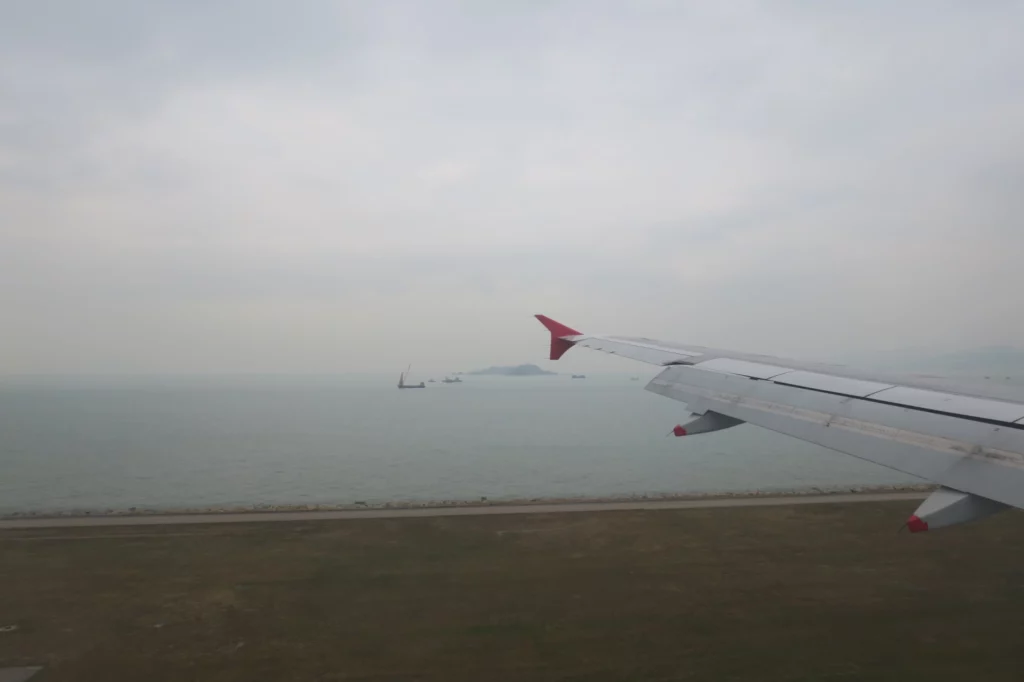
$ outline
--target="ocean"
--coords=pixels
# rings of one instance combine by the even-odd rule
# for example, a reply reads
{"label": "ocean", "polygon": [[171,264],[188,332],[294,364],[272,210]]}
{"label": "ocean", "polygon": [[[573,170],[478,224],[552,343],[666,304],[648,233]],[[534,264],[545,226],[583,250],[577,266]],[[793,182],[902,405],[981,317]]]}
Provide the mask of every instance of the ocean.
{"label": "ocean", "polygon": [[0,383],[0,513],[148,509],[159,510],[283,505],[570,498],[685,493],[775,491],[919,482],[911,477],[748,425],[718,433],[683,438],[665,437],[671,427],[688,416],[683,405],[642,390],[645,382],[624,377],[466,377],[462,385],[429,384],[425,390],[397,391],[395,376],[363,377],[27,381]]}

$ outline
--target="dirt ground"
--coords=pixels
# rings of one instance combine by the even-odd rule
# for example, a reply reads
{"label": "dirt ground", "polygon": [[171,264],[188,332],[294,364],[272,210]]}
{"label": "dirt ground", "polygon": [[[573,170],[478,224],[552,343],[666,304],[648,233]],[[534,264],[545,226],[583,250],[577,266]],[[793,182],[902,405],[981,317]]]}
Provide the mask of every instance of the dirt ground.
{"label": "dirt ground", "polygon": [[0,531],[0,666],[45,665],[37,680],[129,681],[234,680],[733,680],[1024,680],[1024,513],[1006,513],[982,522],[920,535],[896,532],[916,501],[778,507],[564,514]]}

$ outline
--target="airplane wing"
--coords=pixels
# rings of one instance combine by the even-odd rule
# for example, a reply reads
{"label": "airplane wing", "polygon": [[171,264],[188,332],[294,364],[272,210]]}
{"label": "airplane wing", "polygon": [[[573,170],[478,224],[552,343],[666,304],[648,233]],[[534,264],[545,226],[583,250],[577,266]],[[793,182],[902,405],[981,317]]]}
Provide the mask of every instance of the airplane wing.
{"label": "airplane wing", "polygon": [[645,389],[685,403],[694,417],[672,430],[679,437],[750,423],[931,481],[940,486],[906,522],[911,532],[918,532],[981,518],[1010,507],[1024,508],[1024,397],[1006,388],[974,387],[934,377],[889,375],[855,370],[844,365],[805,362],[635,337],[584,334],[542,315],[536,316],[551,333],[550,359],[557,359],[576,345],[664,367]]}

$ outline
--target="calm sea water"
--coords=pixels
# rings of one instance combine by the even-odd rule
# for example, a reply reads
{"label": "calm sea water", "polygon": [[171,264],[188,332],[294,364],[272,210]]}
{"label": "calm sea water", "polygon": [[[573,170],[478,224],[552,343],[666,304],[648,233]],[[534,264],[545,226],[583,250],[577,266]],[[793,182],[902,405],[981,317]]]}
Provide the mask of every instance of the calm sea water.
{"label": "calm sea water", "polygon": [[76,385],[0,385],[0,513],[23,511],[91,510],[251,505],[532,498],[691,492],[767,490],[913,482],[902,474],[749,426],[709,435],[677,439],[664,436],[687,413],[682,405],[643,390],[644,381],[613,378],[468,378],[460,385],[431,384],[426,390],[398,391],[392,377],[352,379],[89,382]]}

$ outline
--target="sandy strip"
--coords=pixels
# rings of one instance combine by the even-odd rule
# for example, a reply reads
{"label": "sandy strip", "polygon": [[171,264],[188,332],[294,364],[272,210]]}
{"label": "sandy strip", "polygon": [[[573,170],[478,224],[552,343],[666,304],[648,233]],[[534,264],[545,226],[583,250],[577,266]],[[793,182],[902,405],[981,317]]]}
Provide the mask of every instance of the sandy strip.
{"label": "sandy strip", "polygon": [[702,509],[711,508],[775,506],[810,504],[875,502],[925,499],[929,492],[892,492],[888,493],[869,493],[719,498],[705,499],[508,505],[441,507],[428,508],[307,511],[203,513],[126,516],[92,516],[12,519],[0,520],[0,529],[14,529],[195,524],[404,518],[524,514],[572,513],[639,510]]}

